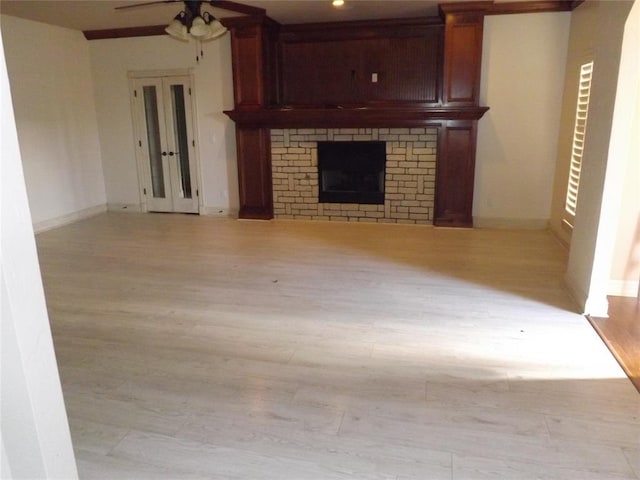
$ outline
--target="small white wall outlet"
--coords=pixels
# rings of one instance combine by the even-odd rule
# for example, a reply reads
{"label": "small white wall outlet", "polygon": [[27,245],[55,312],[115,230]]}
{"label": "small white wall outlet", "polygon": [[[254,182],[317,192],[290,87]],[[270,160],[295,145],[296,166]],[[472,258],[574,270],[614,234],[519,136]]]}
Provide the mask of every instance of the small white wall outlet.
{"label": "small white wall outlet", "polygon": [[372,73],[371,76],[371,82],[374,83],[378,83],[378,73]]}

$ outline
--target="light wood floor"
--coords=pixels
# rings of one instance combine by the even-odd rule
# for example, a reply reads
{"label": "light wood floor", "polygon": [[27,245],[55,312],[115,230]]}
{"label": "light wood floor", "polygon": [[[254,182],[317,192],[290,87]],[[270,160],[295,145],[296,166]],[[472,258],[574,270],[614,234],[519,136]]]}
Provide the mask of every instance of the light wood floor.
{"label": "light wood floor", "polygon": [[66,404],[81,478],[129,479],[516,479],[640,479],[640,396],[586,320],[576,312],[561,284],[567,255],[547,232],[438,229],[412,226],[289,222],[249,222],[181,215],[107,214],[38,235],[37,241]]}

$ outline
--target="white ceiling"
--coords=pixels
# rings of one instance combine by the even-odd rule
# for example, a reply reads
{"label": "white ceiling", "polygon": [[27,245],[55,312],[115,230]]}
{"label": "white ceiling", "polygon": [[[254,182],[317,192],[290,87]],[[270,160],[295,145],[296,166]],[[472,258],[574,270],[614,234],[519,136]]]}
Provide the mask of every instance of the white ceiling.
{"label": "white ceiling", "polygon": [[[80,30],[93,30],[167,24],[183,7],[182,2],[151,5],[124,10],[116,11],[114,7],[141,2],[129,0],[0,0],[0,13]],[[236,0],[242,3],[266,9],[268,16],[283,24],[391,18],[405,18],[437,15],[438,0],[345,0],[345,6],[339,9],[332,6],[330,0]],[[222,18],[237,15],[232,12],[202,6],[217,17]],[[445,0],[449,2],[462,0]]]}

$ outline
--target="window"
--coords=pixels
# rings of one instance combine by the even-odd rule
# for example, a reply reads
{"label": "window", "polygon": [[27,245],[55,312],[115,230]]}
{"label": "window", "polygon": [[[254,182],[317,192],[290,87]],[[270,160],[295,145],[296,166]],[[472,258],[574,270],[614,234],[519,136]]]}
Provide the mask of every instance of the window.
{"label": "window", "polygon": [[568,184],[565,205],[565,209],[564,220],[567,225],[572,228],[574,222],[577,204],[580,177],[585,140],[590,94],[591,82],[593,70],[593,61],[581,65],[580,72],[578,90],[578,95],[575,119]]}

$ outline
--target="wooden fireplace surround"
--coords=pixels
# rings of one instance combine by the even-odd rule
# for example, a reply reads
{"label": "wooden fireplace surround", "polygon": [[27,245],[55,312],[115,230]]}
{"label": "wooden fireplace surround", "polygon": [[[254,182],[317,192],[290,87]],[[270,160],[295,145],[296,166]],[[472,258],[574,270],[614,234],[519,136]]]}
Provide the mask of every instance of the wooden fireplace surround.
{"label": "wooden fireplace surround", "polygon": [[[281,25],[267,17],[239,17],[223,20],[231,32],[235,108],[224,112],[235,121],[240,201],[239,217],[246,219],[273,219],[270,128],[295,128],[436,127],[438,138],[434,225],[464,227],[472,227],[472,214],[477,122],[489,108],[479,105],[479,94],[484,16],[496,5],[491,1],[440,4],[440,16],[431,18],[294,25]],[[548,7],[559,2],[533,2]],[[372,82],[372,73],[378,73],[378,82]]]}

